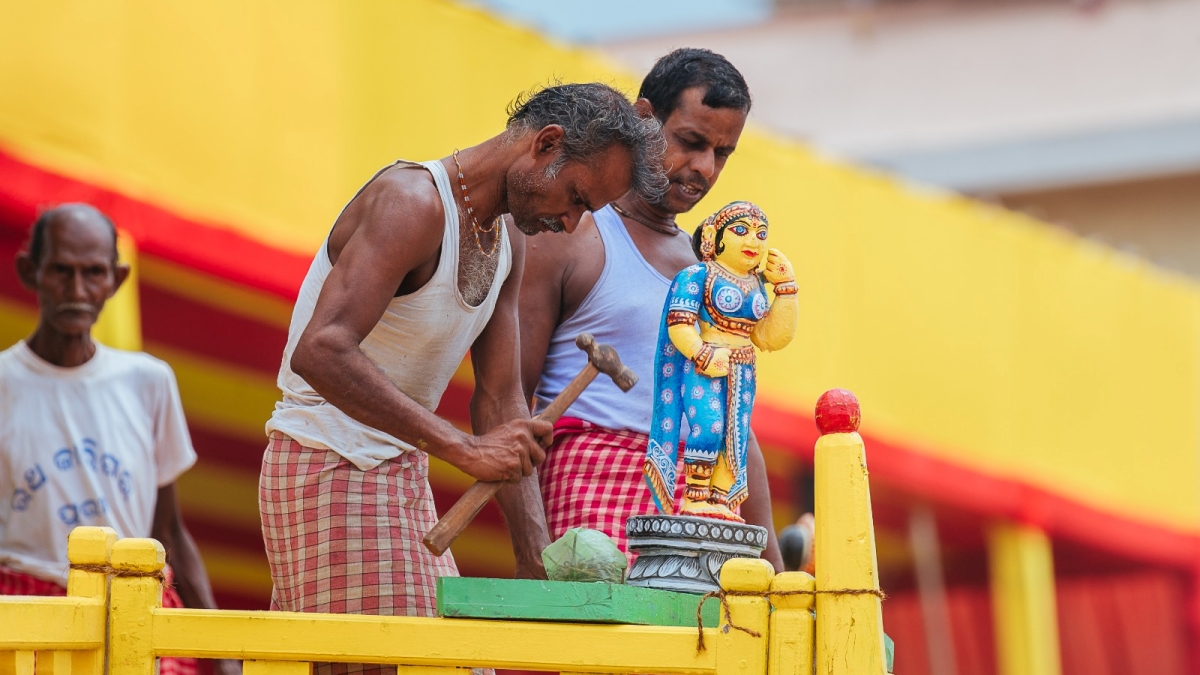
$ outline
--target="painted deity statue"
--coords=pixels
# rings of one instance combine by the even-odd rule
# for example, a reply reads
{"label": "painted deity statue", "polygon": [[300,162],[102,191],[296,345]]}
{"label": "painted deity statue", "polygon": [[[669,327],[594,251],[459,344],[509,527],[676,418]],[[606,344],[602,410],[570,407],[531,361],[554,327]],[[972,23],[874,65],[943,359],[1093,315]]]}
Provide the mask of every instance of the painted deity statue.
{"label": "painted deity statue", "polygon": [[[660,512],[673,515],[678,453],[682,450],[686,485],[679,515],[701,516],[744,522],[735,509],[747,497],[746,456],[750,419],[756,391],[755,348],[768,352],[781,349],[793,340],[798,320],[797,288],[790,262],[776,249],[767,249],[768,221],[763,211],[749,202],[733,202],[706,219],[693,235],[693,246],[701,262],[679,272],[669,291],[657,345],[655,372],[656,399],[644,475]],[[770,300],[763,282],[773,285],[774,300]]]}

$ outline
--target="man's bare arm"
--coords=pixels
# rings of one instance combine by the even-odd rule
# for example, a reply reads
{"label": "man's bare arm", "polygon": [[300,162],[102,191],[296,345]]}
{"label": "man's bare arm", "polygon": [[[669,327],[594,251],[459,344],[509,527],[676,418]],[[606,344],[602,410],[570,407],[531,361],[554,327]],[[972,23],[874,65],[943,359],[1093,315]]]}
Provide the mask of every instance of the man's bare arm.
{"label": "man's bare arm", "polygon": [[[167,553],[167,559],[173,570],[175,585],[185,607],[196,609],[213,609],[217,608],[206,571],[197,546],[183,523],[178,504],[175,487],[173,483],[159,488],[152,523],[151,536],[162,543]],[[214,661],[215,675],[241,675],[242,669],[239,661],[228,659]]]}
{"label": "man's bare arm", "polygon": [[365,188],[342,217],[356,220],[336,227],[353,227],[323,287],[312,316],[293,353],[290,367],[327,401],[356,420],[387,433],[452,464],[477,479],[515,481],[532,471],[529,456],[541,450],[527,422],[501,425],[482,438],[466,435],[404,395],[363,353],[359,345],[377,323],[406,276],[439,252],[444,222],[437,190],[416,171],[406,171],[404,176],[384,174]]}
{"label": "man's bare arm", "polygon": [[[491,319],[472,347],[472,363],[475,375],[475,388],[471,403],[472,428],[476,434],[482,434],[512,419],[527,419],[530,415],[528,405],[522,394],[521,373],[518,364],[522,337],[519,333],[518,312],[518,295],[521,289],[525,257],[523,238],[514,226],[506,228],[513,245],[513,267],[501,290]],[[496,495],[511,534],[517,566],[516,578],[546,578],[540,553],[550,542],[537,476],[535,471],[516,484],[506,486]],[[543,422],[545,428],[538,430],[544,445],[549,445],[552,434],[552,425]],[[540,464],[546,455],[539,450],[531,459],[534,465]]]}
{"label": "man's bare arm", "polygon": [[756,437],[751,429],[747,450],[747,481],[748,496],[741,508],[742,515],[748,523],[765,527],[768,533],[767,544],[761,556],[775,567],[777,573],[785,570],[774,527],[768,477],[764,458]]}
{"label": "man's bare arm", "polygon": [[525,271],[520,288],[519,311],[521,373],[525,402],[531,402],[543,368],[553,334],[562,317],[561,313],[567,238],[551,235],[526,238],[525,253]]}

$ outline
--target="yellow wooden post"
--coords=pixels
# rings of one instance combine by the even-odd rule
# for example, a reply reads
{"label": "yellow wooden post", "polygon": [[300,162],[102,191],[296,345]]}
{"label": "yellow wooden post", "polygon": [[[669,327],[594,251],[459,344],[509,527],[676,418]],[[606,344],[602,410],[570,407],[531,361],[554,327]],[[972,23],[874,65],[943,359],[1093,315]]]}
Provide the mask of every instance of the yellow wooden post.
{"label": "yellow wooden post", "polygon": [[140,314],[140,302],[138,290],[138,268],[136,243],[128,233],[120,233],[118,240],[118,253],[120,262],[130,265],[130,274],[120,289],[106,304],[92,330],[92,337],[103,344],[114,348],[132,351],[140,351],[143,347]]}
{"label": "yellow wooden post", "polygon": [[[769,643],[769,675],[813,675],[815,635],[815,623],[812,611],[814,604],[814,595],[773,595],[771,599],[774,610],[770,616]],[[815,588],[815,579],[805,572],[790,572],[775,576],[771,586],[772,593],[803,591],[812,592]]]}
{"label": "yellow wooden post", "polygon": [[[74,565],[85,565],[106,566],[110,564],[111,551],[117,539],[116,531],[108,527],[76,527],[68,536],[68,560]],[[65,675],[68,671],[72,675],[104,675],[104,648],[97,650],[82,650],[58,653],[47,664],[38,663],[39,675]],[[108,590],[108,575],[102,571],[71,569],[68,575],[67,596],[92,598],[103,604],[107,604]],[[70,659],[66,661],[58,654],[63,654]]]}
{"label": "yellow wooden post", "polygon": [[1059,649],[1052,551],[1048,537],[1040,529],[1008,523],[997,523],[990,528],[988,534],[989,562],[999,675],[1058,675],[1061,671]]}
{"label": "yellow wooden post", "polygon": [[157,540],[132,538],[117,541],[112,549],[111,562],[115,572],[111,585],[110,599],[109,654],[111,675],[155,675],[155,654],[153,648],[153,611],[161,606],[162,582],[153,576],[121,576],[122,572],[138,575],[148,575],[162,571],[165,564],[165,551]]}
{"label": "yellow wooden post", "polygon": [[832,390],[822,395],[817,403],[816,420],[822,435],[817,441],[815,451],[815,548],[817,638],[816,647],[817,672],[823,675],[883,675],[886,669],[880,597],[870,594],[825,594],[820,591],[878,590],[878,572],[868,476],[863,440],[857,432],[860,416],[858,401],[846,390]]}
{"label": "yellow wooden post", "polygon": [[[722,611],[716,647],[716,675],[757,675],[766,673],[768,650],[768,635],[770,606],[766,597],[775,573],[773,567],[766,560],[734,558],[724,564],[720,573],[721,586],[724,591],[736,593],[753,593],[761,595],[727,595],[730,617],[728,621]],[[738,626],[747,630],[740,630],[732,626]]]}

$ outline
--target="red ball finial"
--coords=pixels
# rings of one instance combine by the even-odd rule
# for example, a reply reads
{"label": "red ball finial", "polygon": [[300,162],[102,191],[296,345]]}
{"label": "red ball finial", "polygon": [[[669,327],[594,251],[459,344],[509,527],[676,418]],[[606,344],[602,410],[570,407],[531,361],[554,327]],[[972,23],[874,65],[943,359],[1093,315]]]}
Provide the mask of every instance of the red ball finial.
{"label": "red ball finial", "polygon": [[822,435],[834,433],[849,433],[857,430],[861,420],[861,413],[858,401],[854,394],[844,389],[832,389],[822,394],[816,403],[815,418],[818,429]]}

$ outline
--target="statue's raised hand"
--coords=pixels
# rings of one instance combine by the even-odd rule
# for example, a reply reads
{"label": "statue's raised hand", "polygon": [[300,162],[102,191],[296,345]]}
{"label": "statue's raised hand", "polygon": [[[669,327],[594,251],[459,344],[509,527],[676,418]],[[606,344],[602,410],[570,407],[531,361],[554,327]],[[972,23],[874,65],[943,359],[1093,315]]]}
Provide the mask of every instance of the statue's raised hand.
{"label": "statue's raised hand", "polygon": [[713,355],[706,368],[699,369],[701,373],[709,377],[723,377],[729,374],[731,350],[725,347],[716,347],[713,351]]}
{"label": "statue's raised hand", "polygon": [[777,249],[771,247],[768,251],[763,276],[767,282],[775,285],[794,281],[795,277],[791,262]]}

